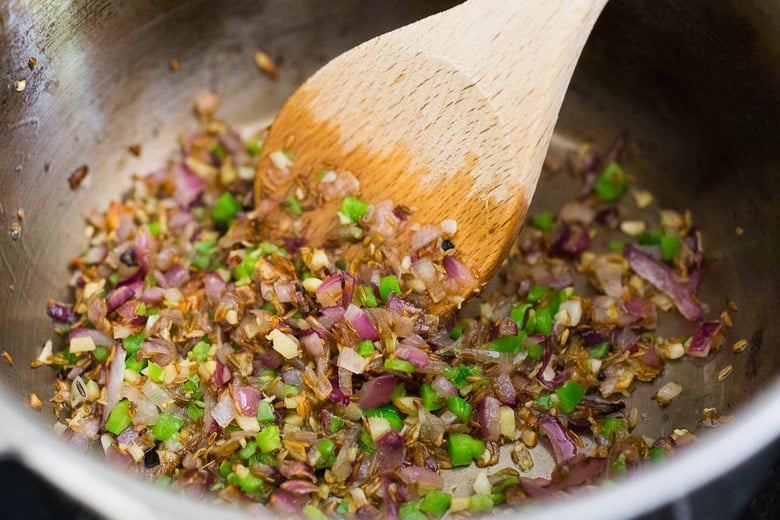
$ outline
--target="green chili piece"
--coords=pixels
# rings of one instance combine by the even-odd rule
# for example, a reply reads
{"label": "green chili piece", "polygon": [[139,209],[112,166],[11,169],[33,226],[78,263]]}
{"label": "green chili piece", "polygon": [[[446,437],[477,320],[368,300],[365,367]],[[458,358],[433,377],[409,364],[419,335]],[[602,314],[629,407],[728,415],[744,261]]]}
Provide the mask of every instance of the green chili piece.
{"label": "green chili piece", "polygon": [[475,512],[484,511],[489,511],[494,507],[494,503],[491,495],[483,494],[475,494],[470,497],[469,506],[469,511]]}
{"label": "green chili piece", "polygon": [[370,356],[376,352],[375,346],[371,340],[363,340],[358,344],[357,351],[358,354],[365,357]]}
{"label": "green chili piece", "polygon": [[195,360],[199,363],[203,363],[207,360],[209,351],[211,346],[207,341],[201,339],[187,354],[187,360]]}
{"label": "green chili piece", "polygon": [[345,425],[345,421],[341,418],[337,416],[330,416],[330,433],[336,433],[342,429]]}
{"label": "green chili piece", "polygon": [[187,415],[191,420],[196,422],[200,420],[204,415],[204,411],[201,407],[194,403],[190,403],[187,408]]}
{"label": "green chili piece", "polygon": [[548,231],[552,228],[553,222],[553,215],[550,211],[546,210],[534,215],[531,222],[534,227],[542,231]]}
{"label": "green chili piece", "polygon": [[484,451],[485,445],[483,441],[475,439],[471,436],[467,434],[450,434],[448,441],[448,451],[453,467],[470,465],[471,461],[479,458]]}
{"label": "green chili piece", "polygon": [[434,490],[427,494],[419,505],[419,510],[433,515],[439,517],[446,513],[451,504],[452,496],[448,493],[441,491]]}
{"label": "green chili piece", "polygon": [[397,409],[390,405],[386,405],[366,410],[364,412],[364,417],[380,417],[386,419],[392,429],[400,430],[403,426],[403,421]]}
{"label": "green chili piece", "polygon": [[109,350],[105,347],[99,346],[92,352],[95,359],[101,362],[105,362],[109,356]]}
{"label": "green chili piece", "polygon": [[132,422],[128,411],[130,403],[127,399],[123,399],[116,404],[109,415],[105,425],[105,429],[114,435],[118,435],[133,423]]}
{"label": "green chili piece", "polygon": [[160,221],[153,221],[148,224],[148,227],[150,232],[153,237],[157,237],[159,234],[161,230],[161,225]]}
{"label": "green chili piece", "polygon": [[661,232],[655,231],[657,232],[644,232],[640,234],[637,238],[637,242],[642,245],[659,245],[661,242],[663,236]]}
{"label": "green chili piece", "polygon": [[534,326],[534,330],[539,333],[549,336],[552,330],[552,321],[553,321],[551,309],[547,307],[536,309]]}
{"label": "green chili piece", "polygon": [[388,370],[393,370],[406,373],[415,373],[415,365],[410,362],[396,358],[390,359],[385,359],[384,364],[384,368]]}
{"label": "green chili piece", "polygon": [[663,236],[660,241],[660,245],[662,254],[662,259],[665,261],[671,261],[679,252],[681,247],[681,243],[679,238],[675,236]]}
{"label": "green chili piece", "polygon": [[239,450],[238,455],[240,459],[246,460],[253,456],[257,450],[257,443],[254,441],[249,441],[243,449]]}
{"label": "green chili piece", "polygon": [[300,202],[295,195],[292,195],[286,199],[285,204],[286,209],[293,215],[299,216],[303,214],[303,210]]}
{"label": "green chili piece", "polygon": [[381,298],[386,301],[391,292],[401,295],[401,291],[399,283],[397,277],[394,275],[388,275],[380,278],[379,285],[379,290]]}
{"label": "green chili piece", "polygon": [[139,374],[147,366],[148,360],[145,358],[139,358],[135,355],[131,355],[126,358],[125,363],[125,368]]}
{"label": "green chili piece", "polygon": [[446,402],[448,409],[464,422],[468,422],[469,419],[472,412],[472,406],[464,399],[455,395],[447,397]]}
{"label": "green chili piece", "polygon": [[369,205],[368,203],[356,197],[348,196],[343,199],[339,212],[343,215],[350,219],[351,222],[356,223],[364,216],[368,209]]}
{"label": "green chili piece", "polygon": [[665,459],[667,454],[665,449],[661,447],[653,447],[648,450],[648,458],[653,461],[659,461]]}
{"label": "green chili piece", "polygon": [[558,407],[565,413],[571,413],[585,394],[585,388],[578,382],[574,380],[568,380],[557,388],[556,388],[555,392],[558,398]]}
{"label": "green chili piece", "polygon": [[624,193],[629,185],[625,174],[619,164],[613,161],[608,164],[594,184],[594,190],[599,197],[608,202],[613,202],[620,198]]}
{"label": "green chili piece", "polygon": [[226,478],[232,473],[233,463],[232,461],[228,460],[226,460],[220,465],[219,470],[220,474],[224,477]]}
{"label": "green chili piece", "polygon": [[428,520],[425,514],[421,512],[415,504],[410,502],[406,502],[401,504],[399,508],[399,520]]}
{"label": "green chili piece", "polygon": [[171,438],[180,431],[184,424],[184,420],[176,416],[165,414],[160,414],[158,421],[150,429],[152,435],[155,440],[164,441]]}
{"label": "green chili piece", "polygon": [[249,472],[245,477],[240,477],[236,474],[232,472],[227,479],[229,484],[237,485],[240,488],[245,492],[250,494],[259,492],[265,485],[262,479]]}
{"label": "green chili piece", "polygon": [[603,435],[607,438],[611,438],[613,434],[618,434],[622,433],[626,431],[626,424],[624,420],[620,418],[614,417],[609,417],[604,420],[603,427]]}
{"label": "green chili piece", "polygon": [[377,446],[370,433],[363,429],[360,434],[359,439],[359,447],[364,453],[371,454],[377,450]]}
{"label": "green chili piece", "polygon": [[331,439],[323,438],[317,443],[316,448],[319,456],[314,467],[316,469],[330,468],[336,460],[336,453],[335,444]]}
{"label": "green chili piece", "polygon": [[627,472],[627,466],[625,456],[622,452],[614,461],[611,467],[611,472],[614,474],[623,474]]}
{"label": "green chili piece", "polygon": [[546,394],[538,397],[534,402],[538,407],[544,409],[548,410],[552,408],[553,404],[552,398],[550,394]]}
{"label": "green chili piece", "polygon": [[309,520],[327,520],[328,517],[317,507],[311,504],[307,504],[302,511],[305,517]]}
{"label": "green chili piece", "polygon": [[143,333],[139,333],[127,337],[122,340],[123,346],[128,355],[132,355],[136,354],[140,350],[145,339]]}
{"label": "green chili piece", "polygon": [[269,422],[274,421],[275,417],[274,409],[269,402],[264,400],[259,400],[258,405],[257,418],[259,422]]}
{"label": "green chili piece", "polygon": [[218,227],[227,228],[233,221],[235,216],[241,209],[241,205],[230,192],[224,192],[211,209],[211,214],[212,218]]}
{"label": "green chili piece", "polygon": [[355,291],[355,293],[359,306],[364,307],[374,308],[378,306],[378,302],[373,289],[371,286],[367,286],[358,286]]}
{"label": "green chili piece", "polygon": [[513,306],[510,312],[510,316],[517,324],[519,329],[524,329],[525,320],[528,310],[532,308],[532,304],[528,303],[520,303],[514,306]]}
{"label": "green chili piece", "polygon": [[193,243],[193,248],[198,252],[202,254],[207,254],[211,253],[214,249],[216,245],[217,241],[216,239],[210,239],[206,240],[200,240]]}
{"label": "green chili piece", "polygon": [[491,342],[491,349],[498,352],[509,353],[513,355],[519,351],[523,342],[527,337],[525,331],[519,330],[517,335],[512,335],[502,336],[497,338]]}
{"label": "green chili piece", "polygon": [[547,294],[550,289],[550,287],[541,284],[537,284],[532,287],[529,291],[526,297],[526,300],[531,303],[537,303]]}
{"label": "green chili piece", "polygon": [[444,371],[445,376],[458,390],[470,383],[467,378],[478,374],[478,370],[475,368],[471,368],[462,364],[461,365],[447,366]]}
{"label": "green chili piece", "polygon": [[526,350],[528,357],[534,360],[538,361],[542,359],[544,355],[545,349],[544,345],[536,343],[526,346]]}
{"label": "green chili piece", "polygon": [[270,453],[282,447],[281,437],[279,427],[275,425],[269,425],[259,432],[256,437],[257,446],[259,447],[262,453]]}
{"label": "green chili piece", "polygon": [[610,252],[622,252],[624,249],[624,243],[621,241],[613,240],[609,242],[608,248]]}
{"label": "green chili piece", "polygon": [[461,337],[466,326],[468,322],[464,321],[460,321],[455,324],[449,333],[449,337],[454,340],[456,340]]}
{"label": "green chili piece", "polygon": [[429,411],[436,411],[444,406],[443,398],[435,390],[429,383],[423,383],[420,387],[420,395],[423,407]]}
{"label": "green chili piece", "polygon": [[589,352],[590,357],[599,359],[602,358],[608,354],[610,349],[610,344],[607,342],[603,342],[591,348]]}
{"label": "green chili piece", "polygon": [[150,361],[148,364],[148,371],[147,376],[148,374],[149,379],[156,383],[162,382],[162,374],[163,370],[161,366],[155,363]]}

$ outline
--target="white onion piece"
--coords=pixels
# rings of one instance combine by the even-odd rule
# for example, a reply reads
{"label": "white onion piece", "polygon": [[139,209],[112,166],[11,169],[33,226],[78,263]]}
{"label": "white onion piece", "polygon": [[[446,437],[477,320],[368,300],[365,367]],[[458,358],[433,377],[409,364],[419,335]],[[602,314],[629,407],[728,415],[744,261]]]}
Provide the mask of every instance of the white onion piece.
{"label": "white onion piece", "polygon": [[211,412],[213,418],[223,429],[232,422],[236,415],[232,399],[228,391],[224,391],[221,395],[218,401]]}

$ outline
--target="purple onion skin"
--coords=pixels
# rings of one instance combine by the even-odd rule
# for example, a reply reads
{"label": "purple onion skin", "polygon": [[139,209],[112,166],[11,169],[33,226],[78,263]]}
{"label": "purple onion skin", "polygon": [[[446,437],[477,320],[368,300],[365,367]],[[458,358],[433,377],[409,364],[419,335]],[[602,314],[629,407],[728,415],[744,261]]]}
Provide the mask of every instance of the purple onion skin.
{"label": "purple onion skin", "polygon": [[[375,408],[389,403],[392,397],[393,391],[398,383],[397,378],[393,375],[382,375],[365,382],[358,393],[359,399],[358,405],[363,409]],[[349,399],[347,396],[347,402],[343,404],[348,404]]]}
{"label": "purple onion skin", "polygon": [[52,321],[59,324],[72,324],[79,320],[79,316],[73,311],[72,306],[51,300],[47,304],[47,314]]}
{"label": "purple onion skin", "polygon": [[498,441],[500,437],[500,424],[499,416],[500,402],[494,397],[490,396],[486,396],[480,403],[478,407],[478,414],[482,437],[485,441]]}
{"label": "purple onion skin", "polygon": [[712,322],[706,322],[701,325],[692,338],[687,352],[689,356],[700,357],[706,357],[709,353],[712,343],[713,338],[720,330],[722,326],[721,322],[717,321]]}

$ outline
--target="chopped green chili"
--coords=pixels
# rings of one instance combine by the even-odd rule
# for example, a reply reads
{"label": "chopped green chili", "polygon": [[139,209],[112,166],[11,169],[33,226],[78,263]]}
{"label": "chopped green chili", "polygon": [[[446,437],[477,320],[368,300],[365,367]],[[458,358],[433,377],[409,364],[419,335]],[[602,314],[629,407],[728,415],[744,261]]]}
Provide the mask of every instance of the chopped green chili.
{"label": "chopped green chili", "polygon": [[366,357],[371,355],[376,352],[375,346],[371,340],[362,340],[358,345],[357,349],[357,353],[362,356]]}
{"label": "chopped green chili", "polygon": [[348,196],[343,199],[339,212],[350,220],[351,222],[356,223],[364,216],[368,209],[369,205],[368,203],[356,197]]}
{"label": "chopped green chili", "polygon": [[608,354],[610,349],[610,344],[607,342],[603,342],[589,349],[589,356],[593,358],[598,358],[596,359],[602,358]]}
{"label": "chopped green chili", "polygon": [[216,225],[222,228],[226,228],[231,224],[235,217],[236,213],[241,210],[241,205],[230,192],[225,192],[217,200],[211,210],[211,215]]}
{"label": "chopped green chili", "polygon": [[109,415],[104,428],[111,433],[118,435],[132,424],[128,409],[129,409],[130,403],[127,399],[123,399],[116,404]]}
{"label": "chopped green chili", "polygon": [[446,403],[449,410],[464,422],[467,422],[472,412],[472,406],[464,399],[458,396],[450,396],[446,398]]}
{"label": "chopped green chili", "polygon": [[556,388],[555,392],[558,398],[558,407],[565,413],[571,413],[585,394],[585,389],[581,384],[574,380],[568,380],[557,388]]}
{"label": "chopped green chili", "polygon": [[165,414],[160,414],[158,421],[150,428],[152,435],[155,440],[162,441],[168,440],[180,431],[184,424],[184,420],[176,416]]}
{"label": "chopped green chili", "polygon": [[552,228],[553,222],[553,213],[547,210],[534,215],[531,222],[534,227],[542,231],[548,231]]}
{"label": "chopped green chili", "polygon": [[390,405],[387,405],[370,409],[364,411],[364,417],[380,417],[386,419],[392,429],[400,430],[403,426],[403,421],[397,409]]}
{"label": "chopped green chili", "polygon": [[394,275],[388,275],[380,278],[379,285],[379,289],[380,295],[383,300],[387,300],[387,299],[391,292],[401,295],[401,291],[399,283],[397,277]]}
{"label": "chopped green chili", "polygon": [[448,441],[448,453],[453,467],[469,465],[474,460],[478,459],[484,451],[485,447],[485,443],[467,434],[450,434]]}
{"label": "chopped green chili", "polygon": [[269,453],[282,447],[280,431],[278,425],[269,425],[259,432],[256,437],[257,445],[260,449],[262,453]]}
{"label": "chopped green chili", "polygon": [[628,182],[625,174],[619,164],[613,161],[608,164],[594,184],[594,190],[599,197],[608,202],[614,202],[622,196],[628,187]]}
{"label": "chopped green chili", "polygon": [[390,359],[385,359],[384,364],[384,368],[388,370],[393,370],[406,373],[415,373],[415,365],[410,362],[396,358]]}
{"label": "chopped green chili", "polygon": [[433,515],[439,517],[446,513],[451,504],[452,498],[451,494],[442,491],[434,490],[427,494],[419,505],[419,510]]}

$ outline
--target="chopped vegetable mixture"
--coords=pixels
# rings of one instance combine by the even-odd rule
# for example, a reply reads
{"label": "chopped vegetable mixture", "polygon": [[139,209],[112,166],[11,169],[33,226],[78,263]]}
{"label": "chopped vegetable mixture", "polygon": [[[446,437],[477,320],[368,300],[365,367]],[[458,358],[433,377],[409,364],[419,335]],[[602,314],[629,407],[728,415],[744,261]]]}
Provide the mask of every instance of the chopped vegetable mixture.
{"label": "chopped vegetable mixture", "polygon": [[[670,359],[705,356],[723,340],[722,321],[706,321],[697,294],[704,252],[690,215],[664,209],[655,223],[626,221],[618,204],[632,192],[641,208],[652,204],[652,195],[633,189],[617,155],[624,139],[602,156],[584,147],[573,167],[584,184],[581,196],[558,209],[531,214],[498,278],[497,289],[487,288],[468,309],[451,318],[426,314],[426,304],[453,296],[473,274],[458,259],[457,215],[438,226],[416,225],[414,211],[389,201],[362,201],[358,181],[349,171],[327,170],[282,204],[294,219],[324,198],[343,200],[326,247],[303,243],[292,228],[284,240],[270,241],[264,236],[263,201],[251,200],[255,161],[262,148],[262,134],[246,140],[212,115],[218,101],[210,97],[202,102],[201,131],[181,139],[180,159],[144,177],[136,177],[126,198],[88,216],[89,246],[73,263],[74,303],[49,302],[48,312],[65,344],[59,351],[49,341],[36,364],[54,365],[61,371],[53,400],[60,434],[82,450],[97,442],[110,462],[129,469],[146,468],[145,475],[158,483],[220,500],[318,520],[327,517],[420,519],[479,512],[551,497],[629,472],[645,462],[663,458],[693,437],[684,431],[656,439],[631,435],[636,418],[626,411],[623,400],[637,383],[654,381]],[[479,466],[472,490],[452,494],[441,476],[448,468]],[[692,323],[686,337],[660,337],[653,332],[666,313],[678,313]],[[539,442],[550,448],[557,466],[549,477],[528,478]],[[412,251],[395,250],[392,237],[409,225],[415,231]],[[679,383],[667,383],[653,397],[663,406],[685,391]],[[365,262],[346,264],[339,252],[357,243],[366,249]],[[294,172],[295,158],[278,149],[271,157],[280,172]],[[513,466],[495,469],[502,445],[511,446]],[[607,231],[623,229],[625,242],[606,242]],[[591,284],[586,291],[575,290],[575,280],[584,275]]]}

